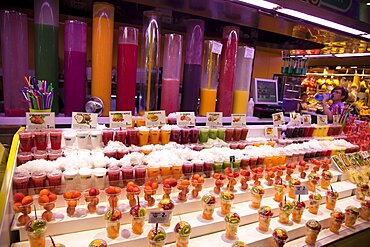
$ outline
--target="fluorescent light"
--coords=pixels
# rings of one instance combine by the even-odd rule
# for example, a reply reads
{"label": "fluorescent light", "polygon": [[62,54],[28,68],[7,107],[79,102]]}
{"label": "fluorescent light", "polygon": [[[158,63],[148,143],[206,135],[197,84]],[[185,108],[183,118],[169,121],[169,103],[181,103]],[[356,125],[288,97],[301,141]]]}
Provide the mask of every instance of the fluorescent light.
{"label": "fluorescent light", "polygon": [[369,6],[370,6],[370,2],[367,2],[366,5]]}
{"label": "fluorescent light", "polygon": [[251,5],[256,6],[263,8],[272,10],[273,9],[279,8],[280,6],[274,3],[269,2],[264,0],[238,0],[236,1],[246,3]]}
{"label": "fluorescent light", "polygon": [[281,13],[307,21],[312,23],[317,24],[343,32],[349,33],[355,35],[361,35],[365,33],[366,32],[362,31],[345,26],[341,24],[340,24],[314,16],[300,12],[295,10],[283,8],[279,8],[281,9],[276,9],[277,12]]}
{"label": "fluorescent light", "polygon": [[370,39],[370,34],[365,34],[360,36],[363,38]]}
{"label": "fluorescent light", "polygon": [[370,53],[344,53],[342,54],[335,54],[336,57],[359,57],[366,56],[370,56]]}

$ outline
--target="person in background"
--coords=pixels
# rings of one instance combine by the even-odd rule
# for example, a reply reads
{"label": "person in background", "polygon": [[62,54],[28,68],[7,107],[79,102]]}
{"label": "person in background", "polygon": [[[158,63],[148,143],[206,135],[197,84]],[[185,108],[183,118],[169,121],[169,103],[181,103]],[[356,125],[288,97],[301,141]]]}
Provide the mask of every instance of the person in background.
{"label": "person in background", "polygon": [[324,98],[322,102],[323,110],[324,114],[328,116],[328,121],[331,122],[333,121],[333,115],[339,115],[344,111],[345,107],[344,103],[343,103],[348,97],[348,91],[343,87],[337,86],[330,92],[333,96],[332,100],[333,102],[331,106],[330,107],[326,104],[329,98],[327,94],[324,95]]}
{"label": "person in background", "polygon": [[298,108],[298,112],[301,113],[303,112],[301,111],[308,110],[309,106],[308,108],[308,104],[307,101],[308,97],[307,93],[302,93],[300,97],[301,101],[299,103]]}

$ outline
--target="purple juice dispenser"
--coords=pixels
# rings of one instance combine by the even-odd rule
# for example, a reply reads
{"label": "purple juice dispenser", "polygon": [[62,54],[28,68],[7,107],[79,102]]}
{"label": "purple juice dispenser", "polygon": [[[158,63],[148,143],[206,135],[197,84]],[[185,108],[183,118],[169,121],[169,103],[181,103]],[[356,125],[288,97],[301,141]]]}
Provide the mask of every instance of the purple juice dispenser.
{"label": "purple juice dispenser", "polygon": [[3,77],[4,105],[5,115],[14,117],[19,116],[24,117],[26,112],[28,111],[27,103],[23,102],[23,97],[20,91],[24,88],[25,82],[24,76],[28,74],[28,40],[27,19],[27,15],[19,12],[3,10],[0,13],[0,18],[1,46]]}
{"label": "purple juice dispenser", "polygon": [[71,116],[73,112],[79,112],[84,111],[84,106],[86,99],[86,50],[87,28],[86,23],[75,20],[69,20],[65,22],[64,33],[65,31],[64,40],[64,110],[65,116]]}

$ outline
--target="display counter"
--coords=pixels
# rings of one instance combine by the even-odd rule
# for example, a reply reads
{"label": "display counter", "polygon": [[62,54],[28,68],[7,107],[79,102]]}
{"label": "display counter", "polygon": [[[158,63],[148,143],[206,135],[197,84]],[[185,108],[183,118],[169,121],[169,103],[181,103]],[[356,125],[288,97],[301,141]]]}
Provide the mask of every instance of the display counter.
{"label": "display counter", "polygon": [[[340,136],[330,137],[313,137],[309,142],[281,142],[259,137],[266,126],[248,126],[249,130],[246,140],[228,143],[216,139],[203,144],[197,141],[196,150],[186,149],[180,144],[155,145],[150,148],[144,147],[133,147],[119,146],[129,150],[121,159],[104,157],[112,147],[117,147],[117,142],[110,142],[102,151],[84,150],[68,151],[64,139],[61,144],[66,156],[53,161],[32,160],[32,164],[44,164],[44,169],[48,172],[53,165],[66,170],[72,166],[80,169],[79,179],[73,190],[78,189],[84,193],[78,202],[79,215],[70,215],[63,192],[67,191],[66,172],[60,186],[47,186],[50,178],[45,179],[47,188],[57,194],[55,208],[51,208],[54,217],[47,224],[47,234],[52,236],[56,243],[62,243],[66,246],[88,246],[93,239],[103,239],[111,246],[145,246],[148,242],[147,236],[153,225],[145,221],[142,235],[132,234],[129,202],[125,185],[129,181],[136,182],[141,190],[139,196],[141,205],[148,205],[148,199],[145,194],[146,185],[135,176],[130,180],[123,180],[125,164],[138,165],[138,156],[147,166],[147,180],[153,179],[148,170],[154,163],[165,164],[167,158],[180,157],[191,160],[193,173],[186,172],[183,163],[178,184],[185,179],[192,181],[194,173],[203,174],[204,183],[196,198],[191,195],[195,185],[190,185],[188,194],[185,201],[179,197],[181,190],[178,186],[173,189],[169,196],[174,203],[173,215],[170,226],[164,227],[167,234],[165,242],[167,246],[175,246],[176,236],[173,228],[180,220],[188,222],[192,228],[189,246],[197,246],[211,243],[215,246],[231,246],[237,239],[251,246],[270,246],[273,240],[272,231],[277,227],[282,227],[287,230],[289,239],[285,246],[293,246],[297,243],[304,243],[305,225],[309,219],[315,219],[320,222],[323,230],[319,233],[317,245],[325,244],[370,227],[370,222],[359,218],[354,226],[350,227],[343,225],[337,235],[328,230],[332,211],[326,208],[327,192],[332,190],[338,192],[336,207],[344,212],[347,206],[363,207],[360,200],[356,199],[356,185],[349,180],[348,174],[342,172],[334,165],[328,166],[330,155],[346,156],[350,152],[357,151],[357,147],[343,140]],[[3,246],[29,246],[25,227],[20,225],[20,217],[23,212],[13,213],[17,208],[13,196],[17,192],[23,192],[32,196],[36,211],[28,214],[32,220],[35,213],[40,218],[45,213],[45,205],[39,202],[39,194],[42,188],[31,185],[25,190],[13,188],[12,180],[15,173],[19,173],[22,169],[29,171],[31,162],[17,166],[17,160],[19,137],[17,132],[14,138],[2,191],[2,226],[1,237],[6,240]],[[288,224],[279,223],[279,203],[275,201],[276,197],[275,183],[285,183],[288,191],[288,179],[296,179],[306,186],[311,182],[310,172],[315,170],[321,179],[322,170],[329,169],[331,186],[328,190],[321,187],[319,181],[316,186],[316,193],[321,195],[319,210],[317,214],[310,213],[308,208],[312,199],[307,195],[301,195],[299,200],[307,205],[299,224],[290,219]],[[222,199],[215,189],[215,185],[220,178],[212,174],[219,172],[226,173],[221,191],[230,191],[234,196],[231,212],[236,212],[241,218],[236,240],[230,240],[225,237],[225,224],[220,205]],[[118,185],[122,190],[117,206],[121,213],[119,236],[115,239],[108,239],[105,226],[104,214],[111,204],[105,189],[110,185]],[[109,176],[109,169],[103,184],[98,183],[95,176],[88,186],[82,179],[83,160],[92,168],[110,167],[119,164],[122,174],[121,180],[113,181]],[[264,191],[261,206],[269,206],[273,214],[268,232],[259,231],[258,208],[253,208],[251,202],[255,200],[251,190],[255,183],[260,183]],[[159,174],[153,178],[158,179],[159,185],[154,196],[155,201],[153,206],[147,206],[147,213],[158,210],[158,205],[165,191],[163,183],[168,174],[158,165]],[[83,187],[88,188],[102,186],[95,212],[89,213],[89,203],[84,200],[85,193]],[[212,220],[205,220],[202,216],[202,197],[210,193],[215,196],[215,208]],[[236,161],[231,167],[242,170],[235,175],[236,183],[234,189],[230,189],[230,165],[229,156],[235,156]],[[212,162],[213,168],[206,171],[206,163],[198,160],[222,156],[221,169],[216,169],[216,161]],[[204,165],[201,171],[196,171],[198,162]],[[172,177],[179,178],[175,173],[175,166],[172,166]],[[51,242],[47,237],[45,246],[50,246]],[[293,201],[286,193],[286,201]],[[194,144],[185,144],[194,149]],[[72,130],[62,129],[66,133]],[[330,154],[325,150],[331,148]],[[169,151],[171,157],[165,156]],[[248,181],[243,185],[241,180]],[[99,151],[102,156],[96,156]],[[77,148],[76,142],[73,148]],[[275,177],[281,177],[280,181]]]}

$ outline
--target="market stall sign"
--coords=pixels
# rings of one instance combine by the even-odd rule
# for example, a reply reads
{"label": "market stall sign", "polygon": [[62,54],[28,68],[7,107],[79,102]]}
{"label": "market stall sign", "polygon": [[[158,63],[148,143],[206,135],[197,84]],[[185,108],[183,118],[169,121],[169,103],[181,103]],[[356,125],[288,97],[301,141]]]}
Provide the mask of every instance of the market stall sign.
{"label": "market stall sign", "polygon": [[311,115],[307,114],[304,114],[302,115],[303,125],[311,125],[312,122]]}
{"label": "market stall sign", "polygon": [[72,114],[72,128],[75,129],[95,129],[97,126],[97,122],[98,114],[96,113],[75,112],[74,112]]}
{"label": "market stall sign", "polygon": [[26,115],[26,128],[29,129],[44,129],[55,128],[55,113],[53,112],[36,112],[38,113],[32,112],[27,112]]}
{"label": "market stall sign", "polygon": [[132,115],[131,111],[110,111],[109,113],[110,127],[113,128],[120,128],[120,127],[124,128],[128,127],[132,127]]}
{"label": "market stall sign", "polygon": [[246,126],[246,114],[231,114],[231,125],[234,127],[239,127]]}
{"label": "market stall sign", "polygon": [[176,112],[176,116],[177,124],[179,127],[184,127],[195,126],[195,116],[194,112]]}
{"label": "market stall sign", "polygon": [[154,127],[161,126],[166,124],[165,117],[165,111],[163,110],[161,111],[149,111],[145,112],[144,119],[145,117],[145,122],[147,127]]}
{"label": "market stall sign", "polygon": [[294,185],[294,193],[297,195],[307,195],[308,193],[308,187],[304,185]]}
{"label": "market stall sign", "polygon": [[223,113],[221,112],[207,112],[206,115],[206,126],[212,127],[221,126],[222,126],[222,121]]}
{"label": "market stall sign", "polygon": [[273,124],[275,126],[282,125],[286,122],[284,120],[284,116],[283,112],[280,112],[272,114]]}
{"label": "market stall sign", "polygon": [[301,123],[301,117],[299,113],[294,112],[290,112],[290,121],[295,125],[300,125]]}
{"label": "market stall sign", "polygon": [[168,223],[171,212],[172,211],[150,211],[148,223],[155,223],[153,224],[160,223]]}

